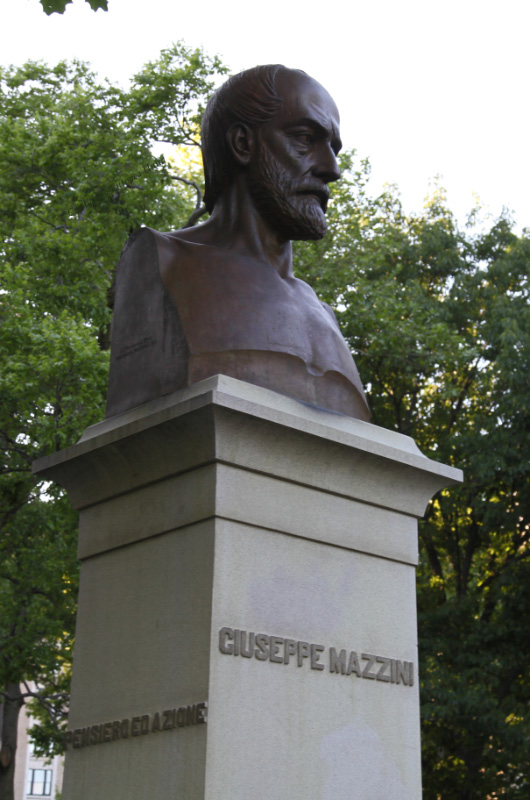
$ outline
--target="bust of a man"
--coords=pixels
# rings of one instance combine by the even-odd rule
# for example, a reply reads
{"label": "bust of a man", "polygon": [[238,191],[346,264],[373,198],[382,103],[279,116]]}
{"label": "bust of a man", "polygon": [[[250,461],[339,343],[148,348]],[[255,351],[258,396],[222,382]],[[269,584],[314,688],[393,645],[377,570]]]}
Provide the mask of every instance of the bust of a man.
{"label": "bust of a man", "polygon": [[130,238],[118,264],[107,416],[221,373],[259,385],[320,407],[365,420],[370,416],[357,369],[330,307],[319,301],[311,287],[293,275],[291,240],[321,239],[326,231],[325,213],[329,195],[328,184],[341,177],[336,158],[341,147],[338,109],[324,87],[302,72],[271,64],[248,70],[230,78],[210,99],[203,119],[202,134],[205,177],[205,203],[211,216],[203,224],[166,234],[143,228]]}

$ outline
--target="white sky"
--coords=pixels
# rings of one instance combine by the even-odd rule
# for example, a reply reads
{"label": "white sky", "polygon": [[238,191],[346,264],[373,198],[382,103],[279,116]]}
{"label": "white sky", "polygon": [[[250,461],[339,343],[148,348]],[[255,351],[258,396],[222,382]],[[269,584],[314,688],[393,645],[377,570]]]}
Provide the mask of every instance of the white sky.
{"label": "white sky", "polygon": [[0,64],[20,64],[29,58],[53,62],[74,56],[91,62],[101,75],[123,83],[148,60],[156,59],[161,49],[181,38],[190,47],[201,45],[211,54],[218,53],[234,72],[261,63],[282,63],[305,70],[328,88],[341,112],[343,144],[370,158],[372,165],[372,191],[377,193],[385,182],[396,182],[400,188],[405,211],[420,211],[432,177],[441,174],[451,208],[462,222],[477,193],[488,212],[497,216],[504,205],[513,210],[518,229],[530,226],[530,171],[528,158],[530,118],[530,0],[352,0],[340,2],[277,0],[246,3],[226,0],[109,0],[109,12],[93,12],[84,0],[74,0],[63,15],[45,16],[38,0],[3,0]]}

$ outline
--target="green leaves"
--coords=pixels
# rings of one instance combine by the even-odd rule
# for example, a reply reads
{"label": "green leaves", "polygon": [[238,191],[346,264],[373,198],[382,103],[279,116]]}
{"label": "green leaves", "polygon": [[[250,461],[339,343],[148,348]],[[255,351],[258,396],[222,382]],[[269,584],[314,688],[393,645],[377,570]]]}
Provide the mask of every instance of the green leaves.
{"label": "green leaves", "polygon": [[199,146],[200,137],[199,133],[200,123],[207,99],[216,87],[215,76],[225,75],[227,71],[217,56],[213,57],[207,56],[200,48],[193,50],[186,48],[180,43],[162,51],[156,62],[148,62],[141,71],[134,76],[132,88],[127,102],[127,114],[130,121],[135,120],[144,134],[155,140],[175,145],[185,144]]}
{"label": "green leaves", "polygon": [[[195,189],[172,181],[173,170],[164,157],[153,154],[159,123],[162,131],[173,130],[173,145],[182,145],[195,127],[197,114],[214,79],[217,61],[177,44],[162,54],[160,80],[157,76],[158,64],[148,65],[144,93],[136,83],[131,92],[97,80],[86,64],[61,62],[53,68],[33,61],[20,67],[0,68],[0,523],[0,686],[37,683],[40,700],[31,710],[40,723],[36,736],[41,749],[60,749],[71,662],[77,588],[76,537],[77,520],[66,497],[57,487],[36,483],[31,474],[32,460],[74,443],[87,426],[104,418],[115,266],[129,233],[142,224],[162,229],[177,228],[186,221],[195,203]],[[171,111],[171,102],[178,96],[178,119]]]}
{"label": "green leaves", "polygon": [[438,495],[420,526],[421,557],[418,577],[425,800],[482,800],[486,797],[528,798],[530,790],[530,772],[527,754],[530,727],[527,710],[530,699],[530,545],[530,237],[514,235],[508,218],[500,218],[486,231],[460,231],[439,189],[419,215],[404,215],[395,188],[375,199],[368,198],[363,190],[368,169],[347,153],[346,182],[334,187],[330,213],[330,238],[322,242],[297,245],[303,274],[323,298],[334,306],[358,364],[372,410],[372,421],[412,436],[429,457],[464,468],[466,483]]}
{"label": "green leaves", "polygon": [[[311,282],[320,297],[334,307],[354,354],[371,404],[373,422],[413,436],[426,455],[464,468],[466,483],[437,495],[420,527],[421,557],[418,571],[425,800],[482,800],[486,797],[527,798],[530,792],[528,757],[530,682],[530,334],[530,236],[516,236],[504,216],[487,230],[459,229],[439,188],[419,215],[405,215],[395,186],[375,199],[366,195],[369,165],[348,152],[342,156],[343,180],[334,186],[328,212],[329,234],[323,241],[295,243],[296,273]],[[75,517],[59,489],[34,483],[29,470],[32,459],[72,443],[87,425],[103,417],[115,264],[128,233],[139,225],[173,230],[186,220],[195,203],[195,189],[172,179],[178,167],[187,179],[197,179],[193,157],[169,163],[152,152],[163,143],[197,152],[197,124],[207,96],[225,71],[219,60],[177,43],[137,74],[129,91],[98,81],[85,64],[63,62],[52,68],[32,61],[18,68],[0,69],[0,416],[0,682],[38,681],[53,714],[61,720],[69,676],[76,582]],[[37,738],[42,746],[57,746],[57,732],[42,711]]]}
{"label": "green leaves", "polygon": [[[47,15],[51,15],[53,13],[57,13],[61,14],[65,12],[66,5],[72,2],[72,0],[40,0],[44,11]],[[100,9],[108,12],[108,4],[107,0],[86,0],[94,12]]]}
{"label": "green leaves", "polygon": [[41,0],[41,4],[45,13],[50,16],[53,13],[58,13],[63,14],[66,8],[66,5],[72,2],[72,0]]}

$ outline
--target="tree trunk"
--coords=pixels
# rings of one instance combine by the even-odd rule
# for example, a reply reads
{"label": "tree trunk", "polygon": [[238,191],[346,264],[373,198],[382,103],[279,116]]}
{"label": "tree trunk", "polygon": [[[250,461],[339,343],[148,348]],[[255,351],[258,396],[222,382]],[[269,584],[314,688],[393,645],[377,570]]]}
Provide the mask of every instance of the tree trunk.
{"label": "tree trunk", "polygon": [[8,696],[3,698],[1,719],[0,740],[0,800],[14,800],[15,755],[17,744],[17,733],[19,712],[24,702],[22,696],[19,684],[15,683],[7,683],[5,690]]}

